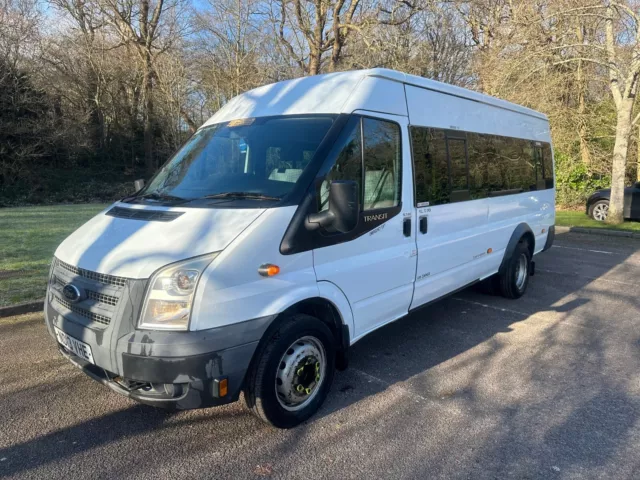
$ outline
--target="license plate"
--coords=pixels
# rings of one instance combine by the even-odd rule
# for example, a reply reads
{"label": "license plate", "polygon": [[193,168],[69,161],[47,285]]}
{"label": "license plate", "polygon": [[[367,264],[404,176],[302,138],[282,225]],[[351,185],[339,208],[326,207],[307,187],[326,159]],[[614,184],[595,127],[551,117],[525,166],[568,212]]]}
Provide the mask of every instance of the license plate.
{"label": "license plate", "polygon": [[90,345],[80,341],[73,337],[68,335],[56,327],[54,327],[57,339],[60,344],[73,353],[79,357],[91,363],[91,364],[95,364],[92,353]]}

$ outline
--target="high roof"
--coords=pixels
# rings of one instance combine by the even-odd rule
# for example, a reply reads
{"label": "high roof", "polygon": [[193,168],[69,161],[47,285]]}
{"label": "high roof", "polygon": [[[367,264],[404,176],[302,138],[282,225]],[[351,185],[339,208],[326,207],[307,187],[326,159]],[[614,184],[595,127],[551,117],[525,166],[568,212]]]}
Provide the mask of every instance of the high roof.
{"label": "high roof", "polygon": [[419,87],[452,95],[502,108],[524,114],[547,120],[547,116],[530,108],[525,107],[494,97],[476,92],[471,90],[422,77],[408,74],[394,70],[381,68],[375,68],[373,69],[354,71],[353,73],[361,72],[367,76],[383,78]]}
{"label": "high roof", "polygon": [[[384,87],[384,83],[366,82],[367,78],[377,78],[413,86],[493,106],[546,121],[546,116],[531,109],[466,89],[388,69],[376,68],[374,69],[347,71],[299,78],[262,86],[244,93],[232,99],[207,121],[205,125],[241,118],[277,115],[289,115],[311,113],[350,113],[355,109],[370,109],[371,101],[375,104],[383,102],[385,107],[396,110],[379,110],[394,114],[408,115],[403,90]],[[362,83],[363,88],[356,88]]]}

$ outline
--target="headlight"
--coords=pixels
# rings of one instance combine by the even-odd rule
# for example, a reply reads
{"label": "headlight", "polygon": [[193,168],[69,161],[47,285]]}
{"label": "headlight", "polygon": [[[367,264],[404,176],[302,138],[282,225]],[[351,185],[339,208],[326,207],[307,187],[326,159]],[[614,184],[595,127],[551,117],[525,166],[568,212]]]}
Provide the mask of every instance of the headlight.
{"label": "headlight", "polygon": [[188,330],[192,303],[199,280],[203,272],[219,253],[217,252],[170,265],[159,270],[153,275],[150,281],[138,326],[140,329],[163,330]]}

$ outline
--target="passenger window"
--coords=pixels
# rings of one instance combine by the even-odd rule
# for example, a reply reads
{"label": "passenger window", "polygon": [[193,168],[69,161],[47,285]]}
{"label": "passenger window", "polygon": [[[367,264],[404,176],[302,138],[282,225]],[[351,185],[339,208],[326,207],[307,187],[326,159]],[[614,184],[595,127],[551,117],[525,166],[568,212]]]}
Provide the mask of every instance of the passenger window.
{"label": "passenger window", "polygon": [[356,181],[361,193],[362,169],[361,125],[359,121],[353,127],[344,142],[334,165],[321,184],[318,196],[319,202],[318,211],[323,211],[328,209],[329,186],[332,181],[337,180],[351,180]]}
{"label": "passenger window", "polygon": [[522,139],[476,133],[452,132],[447,134],[445,130],[421,127],[410,127],[415,177],[416,200],[418,204],[440,205],[439,204],[484,198],[490,196],[553,188],[553,165],[550,145]]}
{"label": "passenger window", "polygon": [[466,139],[449,138],[447,141],[448,147],[448,153],[450,161],[451,179],[451,186],[452,190],[468,190],[467,162],[466,149]]}
{"label": "passenger window", "polygon": [[447,146],[443,130],[415,127],[411,127],[412,147],[415,169],[416,199],[417,203],[436,205],[450,202],[450,198],[448,177]]}
{"label": "passenger window", "polygon": [[553,159],[553,156],[550,144],[544,144],[542,149],[543,157],[543,177],[545,181],[545,186],[548,190],[554,187]]}
{"label": "passenger window", "polygon": [[364,193],[363,210],[369,210],[394,207],[400,204],[401,168],[400,130],[398,125],[393,123],[369,118],[363,118],[364,157]]}

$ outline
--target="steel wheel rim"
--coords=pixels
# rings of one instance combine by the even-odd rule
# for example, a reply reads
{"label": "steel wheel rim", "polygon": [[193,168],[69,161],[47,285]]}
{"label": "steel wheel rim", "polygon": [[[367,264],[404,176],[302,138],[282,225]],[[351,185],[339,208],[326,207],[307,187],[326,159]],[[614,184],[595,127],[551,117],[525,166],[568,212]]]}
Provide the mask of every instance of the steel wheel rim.
{"label": "steel wheel rim", "polygon": [[520,292],[522,291],[526,282],[528,271],[528,261],[527,257],[524,253],[519,256],[515,273],[516,282],[516,286]]}
{"label": "steel wheel rim", "polygon": [[596,220],[601,221],[603,221],[607,219],[609,206],[605,203],[601,203],[601,204],[596,205],[593,210],[593,216]]}
{"label": "steel wheel rim", "polygon": [[312,402],[320,390],[325,379],[327,366],[326,353],[322,342],[313,336],[305,336],[292,343],[284,353],[279,363],[275,381],[276,398],[284,409],[290,411],[298,411]]}

